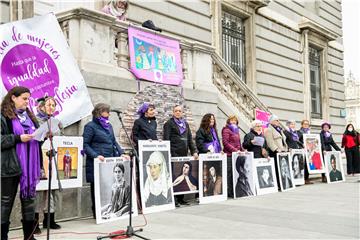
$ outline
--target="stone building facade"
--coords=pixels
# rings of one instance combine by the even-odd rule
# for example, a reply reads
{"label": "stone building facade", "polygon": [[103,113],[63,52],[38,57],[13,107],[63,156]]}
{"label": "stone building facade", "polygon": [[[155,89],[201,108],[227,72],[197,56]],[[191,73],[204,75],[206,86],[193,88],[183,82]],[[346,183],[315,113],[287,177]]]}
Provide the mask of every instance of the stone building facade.
{"label": "stone building facade", "polygon": [[[131,0],[127,13],[127,21],[121,22],[99,11],[105,2],[92,0],[66,3],[41,0],[24,1],[24,0],[11,1],[1,0],[1,19],[2,23],[54,11],[88,87],[93,103],[106,102],[115,107],[126,109],[133,97],[140,91],[154,84],[147,82],[142,82],[139,90],[136,80],[128,70],[129,64],[127,38],[127,28],[131,25],[140,28],[144,31],[151,31],[140,27],[141,23],[150,18],[158,27],[163,28],[161,35],[180,40],[184,79],[182,86],[183,96],[194,120],[195,126],[199,126],[201,117],[210,111],[216,115],[219,126],[223,126],[228,115],[233,114],[239,116],[242,133],[247,132],[254,117],[254,109],[258,108],[277,114],[283,123],[290,118],[299,122],[303,119],[310,119],[315,132],[319,130],[321,123],[326,120],[332,123],[332,130],[338,142],[346,121],[340,114],[345,108],[344,95],[345,89],[344,84],[341,0],[321,0],[311,1],[303,0],[281,1],[253,0],[235,1],[231,0],[213,1],[205,0],[183,1],[143,1]],[[58,217],[63,219],[90,215],[89,187],[85,183],[83,188],[63,191],[58,208],[72,205],[69,210],[60,212]],[[68,135],[81,135],[89,117],[65,129]],[[122,135],[115,115],[110,118],[114,124],[117,135]]]}
{"label": "stone building facade", "polygon": [[347,123],[351,123],[354,125],[355,129],[360,130],[360,81],[357,79],[350,73],[346,80],[345,85],[345,95],[346,113],[346,117]]}

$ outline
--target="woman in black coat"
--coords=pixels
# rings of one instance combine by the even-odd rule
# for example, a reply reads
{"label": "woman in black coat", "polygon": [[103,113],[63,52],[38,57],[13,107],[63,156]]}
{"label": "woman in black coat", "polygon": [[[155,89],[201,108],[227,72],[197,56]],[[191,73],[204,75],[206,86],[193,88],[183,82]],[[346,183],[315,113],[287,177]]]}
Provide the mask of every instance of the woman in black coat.
{"label": "woman in black coat", "polygon": [[95,105],[94,109],[92,112],[93,117],[92,121],[86,124],[84,128],[83,138],[84,142],[84,149],[86,156],[86,178],[87,182],[90,182],[91,192],[92,207],[93,213],[95,219],[95,207],[94,184],[94,159],[97,158],[102,161],[107,157],[116,157],[121,156],[124,152],[120,145],[116,141],[113,129],[109,121],[109,117],[110,107],[108,104],[100,103]]}
{"label": "woman in black coat", "polygon": [[245,135],[244,139],[243,146],[247,151],[252,152],[253,152],[254,156],[254,158],[266,158],[268,157],[268,153],[266,149],[267,147],[265,139],[262,133],[262,122],[258,120],[254,120],[251,124],[251,127],[250,132]]}
{"label": "woman in black coat", "polygon": [[144,103],[139,109],[137,113],[138,113],[140,117],[139,118],[135,120],[132,130],[132,140],[134,141],[136,149],[138,150],[138,141],[141,140],[156,140],[158,139],[156,134],[157,124],[155,116],[156,112],[155,111],[155,106],[152,104],[148,103]]}
{"label": "woman in black coat", "polygon": [[209,152],[214,153],[220,153],[222,149],[221,146],[218,135],[216,127],[216,121],[214,115],[210,113],[204,115],[201,122],[200,127],[196,133],[196,146],[200,154],[201,153],[205,153]]}
{"label": "woman in black coat", "polygon": [[33,236],[35,213],[35,206],[36,186],[40,179],[40,171],[42,163],[42,155],[40,143],[33,139],[33,134],[38,125],[38,123],[35,117],[28,107],[30,95],[30,90],[24,87],[17,86],[11,89],[2,100],[1,107],[1,239],[8,239],[8,234],[10,222],[9,221],[14,202],[17,195],[18,187],[20,185],[20,195],[22,218],[22,223],[24,235],[24,239],[34,239]]}
{"label": "woman in black coat", "polygon": [[284,133],[286,137],[286,143],[288,146],[289,150],[292,149],[301,149],[303,148],[303,144],[300,141],[300,137],[297,131],[295,130],[296,124],[295,120],[288,120],[286,124],[287,128],[284,132]]}

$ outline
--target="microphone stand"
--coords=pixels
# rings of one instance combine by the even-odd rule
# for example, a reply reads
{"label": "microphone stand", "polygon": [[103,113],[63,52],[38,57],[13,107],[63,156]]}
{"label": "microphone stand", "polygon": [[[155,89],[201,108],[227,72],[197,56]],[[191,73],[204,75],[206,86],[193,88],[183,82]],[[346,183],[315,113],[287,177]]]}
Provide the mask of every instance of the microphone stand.
{"label": "microphone stand", "polygon": [[125,128],[124,124],[122,120],[121,113],[120,111],[114,111],[116,112],[118,117],[121,124],[121,126],[125,133],[128,141],[130,143],[132,155],[132,159],[130,163],[130,202],[129,207],[130,205],[129,218],[129,224],[125,233],[115,234],[110,234],[106,236],[101,236],[97,237],[97,240],[99,240],[107,238],[112,238],[120,236],[125,236],[128,238],[134,236],[146,240],[151,240],[148,238],[144,237],[137,234],[137,232],[141,232],[144,230],[141,228],[137,229],[139,230],[134,230],[132,226],[132,202],[133,186],[132,188],[133,180],[133,166],[134,168],[133,162],[139,159],[138,153],[133,144]]}
{"label": "microphone stand", "polygon": [[49,240],[50,238],[50,212],[51,194],[51,190],[52,170],[52,160],[54,157],[54,163],[57,175],[58,186],[61,193],[62,189],[61,183],[59,178],[58,167],[56,159],[56,155],[57,153],[55,150],[53,143],[53,137],[51,129],[51,116],[53,115],[48,115],[47,124],[49,131],[50,150],[47,152],[48,160],[48,178],[47,207],[47,238],[45,239]]}

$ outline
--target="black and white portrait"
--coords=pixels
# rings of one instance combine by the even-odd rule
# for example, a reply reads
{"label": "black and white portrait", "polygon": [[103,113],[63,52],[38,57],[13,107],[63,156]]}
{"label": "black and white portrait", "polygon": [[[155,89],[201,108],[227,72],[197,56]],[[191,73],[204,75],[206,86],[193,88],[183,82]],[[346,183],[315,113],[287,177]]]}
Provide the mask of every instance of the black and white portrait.
{"label": "black and white portrait", "polygon": [[305,162],[305,153],[304,149],[293,149],[291,152],[291,170],[293,174],[294,180],[294,184],[297,185],[301,185],[305,184],[304,176]]}
{"label": "black and white portrait", "polygon": [[[98,223],[106,222],[123,218],[128,216],[130,209],[130,160],[126,160],[123,158],[105,158],[104,162],[97,160],[95,163],[95,189],[96,211],[97,224]],[[133,204],[135,201],[135,192],[133,192]]]}
{"label": "black and white portrait", "polygon": [[255,185],[253,177],[253,171],[254,173],[253,164],[253,153],[251,152],[243,153],[239,154],[234,152],[232,158],[233,156],[233,183],[234,189],[235,195],[234,193],[235,198],[243,197],[248,196],[252,196],[256,195],[255,189]]}
{"label": "black and white portrait", "polygon": [[178,158],[172,158],[172,171],[173,175],[172,177],[173,183],[173,187],[174,195],[178,194],[182,194],[195,193],[199,191],[198,176],[199,178],[199,161],[194,159],[190,157],[180,157]]}
{"label": "black and white portrait", "polygon": [[145,213],[155,212],[174,208],[174,198],[173,194],[170,161],[170,146],[168,141],[161,141],[163,142],[154,141],[150,142],[146,141],[139,141],[140,156],[141,160],[140,162],[142,167],[140,169],[142,201],[143,207]]}
{"label": "black and white portrait", "polygon": [[255,181],[256,187],[256,191],[257,195],[261,195],[276,192],[278,192],[278,188],[276,179],[275,168],[274,159],[272,158],[257,158],[253,161],[255,165],[255,171],[254,171],[256,182]]}
{"label": "black and white portrait", "polygon": [[278,153],[277,156],[278,164],[278,168],[280,179],[279,183],[280,181],[281,190],[283,191],[291,189],[295,187],[294,183],[293,182],[293,177],[292,172],[290,169],[290,153]]}

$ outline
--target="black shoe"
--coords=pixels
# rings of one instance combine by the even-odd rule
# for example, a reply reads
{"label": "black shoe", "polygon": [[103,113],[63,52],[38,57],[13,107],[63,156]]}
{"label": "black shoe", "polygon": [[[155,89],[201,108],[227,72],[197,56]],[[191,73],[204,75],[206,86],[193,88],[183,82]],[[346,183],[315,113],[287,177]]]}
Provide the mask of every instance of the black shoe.
{"label": "black shoe", "polygon": [[162,29],[155,26],[155,24],[150,20],[148,20],[142,23],[142,27],[143,27],[154,30],[155,31],[162,32]]}
{"label": "black shoe", "polygon": [[24,236],[24,240],[36,240],[33,235],[34,227],[34,221],[26,221],[22,220],[23,230]]}
{"label": "black shoe", "polygon": [[8,235],[10,222],[6,222],[8,223],[2,223],[1,226],[1,240],[8,240]]}
{"label": "black shoe", "polygon": [[34,234],[41,234],[41,231],[39,227],[39,213],[35,213],[34,225],[35,227]]}
{"label": "black shoe", "polygon": [[180,206],[179,202],[175,200],[175,206],[176,208],[180,207]]}
{"label": "black shoe", "polygon": [[[50,213],[50,229],[59,229],[62,227],[56,223],[55,220],[55,213]],[[43,226],[45,228],[49,227],[47,225],[47,213],[44,213],[44,217]]]}
{"label": "black shoe", "polygon": [[179,202],[178,203],[182,205],[190,205],[188,202],[182,199],[177,201]]}

